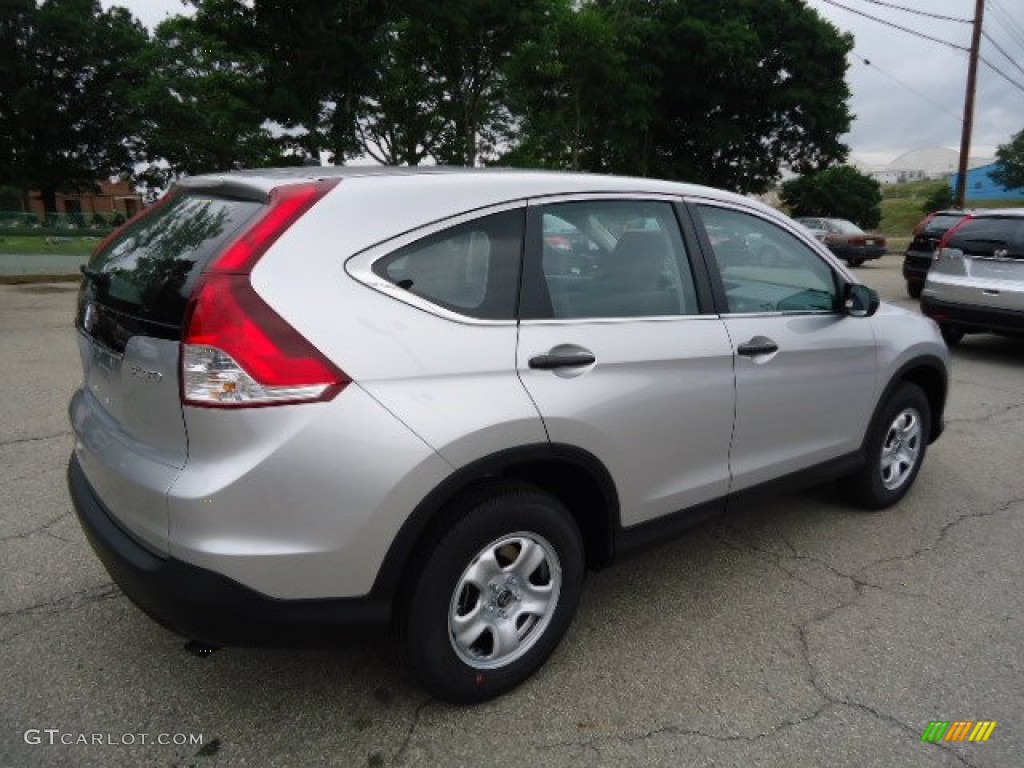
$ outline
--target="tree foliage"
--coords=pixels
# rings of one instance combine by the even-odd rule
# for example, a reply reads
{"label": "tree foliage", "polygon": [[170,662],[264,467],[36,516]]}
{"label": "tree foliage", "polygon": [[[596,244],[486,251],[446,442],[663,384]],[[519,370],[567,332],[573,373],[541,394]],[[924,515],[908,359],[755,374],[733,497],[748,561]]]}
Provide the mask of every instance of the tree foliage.
{"label": "tree foliage", "polygon": [[167,19],[148,37],[124,9],[101,10],[95,0],[4,0],[13,11],[0,18],[0,37],[9,55],[0,59],[0,182],[53,190],[81,185],[142,159],[158,182],[176,174],[319,159],[325,153],[340,162],[367,156],[385,164],[503,164],[654,176],[712,184],[743,192],[762,191],[777,179],[782,166],[809,173],[844,159],[847,149],[838,139],[850,127],[844,60],[853,43],[800,0],[521,0],[190,0],[192,15]]}
{"label": "tree foliage", "polygon": [[193,18],[178,16],[167,19],[156,28],[152,43],[142,56],[142,62],[149,75],[138,96],[144,106],[144,114],[139,136],[139,159],[150,163],[142,174],[156,186],[164,186],[167,179],[181,175],[244,167],[263,166],[282,162],[279,143],[265,125],[265,113],[261,106],[258,60],[228,46],[205,29],[204,8]]}
{"label": "tree foliage", "polygon": [[41,192],[46,210],[54,211],[57,192],[92,188],[97,179],[132,171],[132,141],[141,117],[135,94],[146,73],[139,67],[140,55],[147,43],[146,31],[121,7],[102,11],[97,0],[48,0],[37,7],[31,0],[13,4],[13,14],[6,9],[0,25],[0,43],[4,52],[0,73],[3,94],[0,104],[0,181]]}
{"label": "tree foliage", "polygon": [[867,229],[876,228],[881,218],[880,202],[882,198],[879,182],[851,167],[845,166],[836,166],[814,173],[804,175],[786,182],[782,185],[781,194],[782,201],[789,209],[792,216],[816,216],[848,219]]}
{"label": "tree foliage", "polygon": [[1024,188],[1024,130],[1020,130],[1007,144],[999,146],[996,151],[997,167],[989,174],[991,178],[1007,189]]}
{"label": "tree foliage", "polygon": [[532,59],[517,70],[523,135],[511,155],[537,160],[547,166],[648,175],[699,182],[746,192],[763,191],[778,178],[780,164],[805,172],[845,158],[848,149],[837,138],[849,128],[848,89],[843,79],[852,42],[799,0],[735,0],[727,4],[710,0],[667,0],[654,4],[638,0],[607,0],[567,10],[553,34],[535,44]]}
{"label": "tree foliage", "polygon": [[952,189],[948,183],[944,182],[937,184],[927,196],[921,208],[922,212],[927,213],[948,208],[953,205],[954,199]]}

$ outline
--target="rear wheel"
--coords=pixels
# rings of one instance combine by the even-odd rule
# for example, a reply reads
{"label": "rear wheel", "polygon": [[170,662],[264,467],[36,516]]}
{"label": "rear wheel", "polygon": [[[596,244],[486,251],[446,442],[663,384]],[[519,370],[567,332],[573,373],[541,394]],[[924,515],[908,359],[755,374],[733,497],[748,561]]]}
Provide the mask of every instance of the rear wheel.
{"label": "rear wheel", "polygon": [[924,392],[915,384],[905,382],[898,386],[877,415],[867,437],[865,463],[859,471],[843,480],[844,488],[852,499],[869,509],[881,509],[895,504],[907,493],[914,482],[924,458],[930,432],[930,407]]}
{"label": "rear wheel", "polygon": [[402,640],[409,663],[421,683],[435,696],[456,703],[476,703],[507,692],[533,674],[555,649],[571,622],[579,602],[584,572],[584,554],[581,535],[569,512],[553,497],[527,486],[501,484],[462,503],[455,523],[423,554],[402,617]]}
{"label": "rear wheel", "polygon": [[914,299],[919,299],[921,295],[923,287],[923,284],[919,282],[907,282],[907,292],[910,297]]}
{"label": "rear wheel", "polygon": [[855,259],[849,259],[847,262],[850,267],[853,268],[861,266],[864,262],[864,259],[859,259],[853,258]]}

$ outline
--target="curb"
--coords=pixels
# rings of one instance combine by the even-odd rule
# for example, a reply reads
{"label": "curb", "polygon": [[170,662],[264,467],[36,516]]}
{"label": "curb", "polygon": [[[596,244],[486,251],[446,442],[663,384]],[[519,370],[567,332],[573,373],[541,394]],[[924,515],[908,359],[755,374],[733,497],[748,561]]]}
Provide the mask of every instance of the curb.
{"label": "curb", "polygon": [[80,273],[75,274],[0,274],[0,285],[11,285],[68,282],[78,282],[82,277]]}

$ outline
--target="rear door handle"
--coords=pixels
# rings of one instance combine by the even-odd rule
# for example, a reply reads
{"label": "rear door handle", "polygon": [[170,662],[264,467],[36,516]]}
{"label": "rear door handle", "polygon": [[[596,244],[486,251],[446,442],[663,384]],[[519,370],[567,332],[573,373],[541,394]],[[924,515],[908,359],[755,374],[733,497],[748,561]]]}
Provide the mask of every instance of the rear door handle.
{"label": "rear door handle", "polygon": [[574,353],[570,354],[548,354],[535,356],[529,359],[528,364],[531,369],[544,370],[553,370],[562,368],[587,366],[593,364],[596,360],[595,355],[588,353]]}
{"label": "rear door handle", "polygon": [[739,345],[737,349],[738,354],[743,356],[752,357],[760,355],[770,354],[778,351],[778,346],[772,339],[762,336],[755,336],[747,342]]}

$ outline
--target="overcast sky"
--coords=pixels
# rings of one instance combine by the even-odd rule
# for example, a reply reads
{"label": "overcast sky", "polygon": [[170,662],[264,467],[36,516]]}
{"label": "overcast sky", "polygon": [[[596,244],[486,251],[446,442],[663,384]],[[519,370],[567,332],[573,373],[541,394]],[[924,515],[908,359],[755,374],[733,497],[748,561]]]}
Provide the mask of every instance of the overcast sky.
{"label": "overcast sky", "polygon": [[[935,19],[894,9],[893,5],[961,19],[973,18],[976,0],[806,0],[808,4],[844,32],[853,33],[856,43],[847,74],[852,93],[851,110],[855,116],[851,132],[843,138],[858,159],[871,163],[884,163],[913,148],[941,146],[959,149],[968,61],[966,53],[869,19],[837,6],[841,5],[967,49],[970,44],[972,25]],[[982,39],[981,55],[1013,81],[1009,82],[984,63],[980,63],[971,156],[991,156],[996,146],[1006,142],[1024,127],[1024,0],[986,0],[984,30],[992,40]],[[103,6],[124,5],[150,29],[165,17],[185,11],[180,0],[102,0]],[[995,46],[1002,48],[1012,59],[1007,59]]]}

